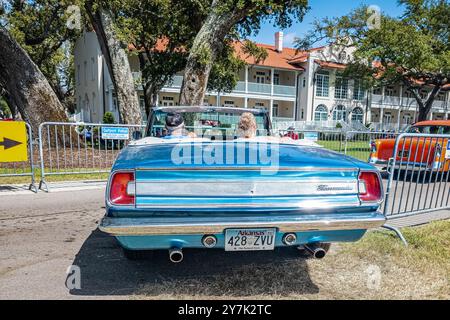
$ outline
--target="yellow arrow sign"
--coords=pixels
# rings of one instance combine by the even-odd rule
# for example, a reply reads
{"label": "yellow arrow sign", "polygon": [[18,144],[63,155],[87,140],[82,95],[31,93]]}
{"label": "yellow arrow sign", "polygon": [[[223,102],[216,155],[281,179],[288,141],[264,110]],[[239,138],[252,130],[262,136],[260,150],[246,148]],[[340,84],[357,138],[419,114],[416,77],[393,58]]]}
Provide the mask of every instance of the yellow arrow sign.
{"label": "yellow arrow sign", "polygon": [[26,126],[24,122],[6,121],[0,121],[0,162],[24,162],[28,160],[27,143],[27,131]]}

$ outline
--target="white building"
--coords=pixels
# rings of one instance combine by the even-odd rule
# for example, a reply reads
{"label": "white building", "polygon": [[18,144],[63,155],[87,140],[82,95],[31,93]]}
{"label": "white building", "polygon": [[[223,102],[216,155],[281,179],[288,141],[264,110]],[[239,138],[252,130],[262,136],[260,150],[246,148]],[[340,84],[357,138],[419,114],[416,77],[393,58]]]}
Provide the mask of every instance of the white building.
{"label": "white building", "polygon": [[[275,33],[275,45],[257,44],[267,50],[268,58],[264,61],[257,63],[242,53],[240,43],[234,43],[236,54],[247,62],[247,67],[240,72],[238,85],[231,93],[207,92],[204,104],[214,106],[231,106],[249,108],[264,108],[270,111],[273,120],[287,124],[296,121],[296,125],[313,123],[335,128],[337,122],[359,128],[365,124],[370,123],[377,128],[381,122],[386,127],[402,126],[414,122],[417,109],[416,102],[401,86],[397,86],[375,89],[371,92],[363,90],[359,81],[341,77],[340,73],[344,70],[351,54],[350,50],[338,50],[334,47],[325,47],[313,49],[306,52],[299,52],[291,48],[283,48],[283,33]],[[119,120],[116,100],[114,96],[113,85],[94,33],[85,33],[77,42],[74,50],[77,106],[80,119],[86,122],[101,122],[104,113],[110,110]],[[174,76],[173,82],[162,89],[158,96],[159,105],[177,105],[182,81],[182,73]],[[430,119],[448,119],[450,94],[446,91],[440,94],[434,105]],[[138,56],[130,55],[130,65],[136,82],[142,109],[144,101],[142,88],[139,84],[140,76]]]}

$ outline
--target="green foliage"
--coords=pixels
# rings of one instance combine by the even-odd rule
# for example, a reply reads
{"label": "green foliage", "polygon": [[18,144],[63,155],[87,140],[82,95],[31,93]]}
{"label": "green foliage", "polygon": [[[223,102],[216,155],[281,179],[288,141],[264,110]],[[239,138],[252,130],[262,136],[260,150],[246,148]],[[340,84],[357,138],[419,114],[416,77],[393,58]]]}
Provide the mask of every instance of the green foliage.
{"label": "green foliage", "polygon": [[5,116],[9,118],[10,116],[11,118],[11,113],[9,107],[7,103],[4,99],[5,98],[0,97],[0,110],[3,114]]}
{"label": "green foliage", "polygon": [[25,50],[47,79],[62,102],[73,94],[74,75],[73,58],[72,52],[74,43],[81,33],[81,29],[68,28],[67,23],[72,16],[73,18],[73,12],[66,11],[70,6],[77,5],[81,8],[84,0],[44,0],[22,1],[6,0],[4,7],[4,13],[3,17],[5,21],[10,33]]}
{"label": "green foliage", "polygon": [[114,115],[110,112],[106,112],[103,117],[103,123],[106,124],[113,124],[117,123],[115,121]]}
{"label": "green foliage", "polygon": [[227,46],[223,51],[221,55],[213,66],[209,78],[208,85],[207,89],[211,91],[215,90],[219,92],[225,92],[229,93],[235,88],[239,79],[239,71],[245,67],[245,62],[240,59],[234,55],[234,52],[231,46]]}

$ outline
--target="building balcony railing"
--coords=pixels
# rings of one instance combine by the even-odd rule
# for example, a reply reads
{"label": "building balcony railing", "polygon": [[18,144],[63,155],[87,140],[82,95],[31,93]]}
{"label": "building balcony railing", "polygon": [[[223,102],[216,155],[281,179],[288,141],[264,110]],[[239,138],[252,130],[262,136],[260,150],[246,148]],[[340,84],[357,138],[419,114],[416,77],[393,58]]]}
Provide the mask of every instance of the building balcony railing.
{"label": "building balcony railing", "polygon": [[294,86],[275,85],[274,85],[274,95],[281,96],[288,96],[295,97],[296,95],[296,87]]}
{"label": "building balcony railing", "polygon": [[287,117],[273,117],[272,121],[275,122],[285,122],[294,121],[296,120],[292,117],[293,118]]}
{"label": "building balcony railing", "polygon": [[271,93],[271,85],[269,84],[265,84],[250,82],[248,82],[248,92],[251,93],[257,93],[261,94],[270,95]]}
{"label": "building balcony railing", "polygon": [[[390,106],[408,108],[417,108],[417,103],[416,99],[412,98],[404,97],[400,98],[399,96],[385,96],[383,100],[382,95],[372,95],[372,105],[375,106],[380,105],[386,106]],[[435,100],[433,103],[433,109],[446,109],[450,108],[450,103],[445,101],[439,100]]]}

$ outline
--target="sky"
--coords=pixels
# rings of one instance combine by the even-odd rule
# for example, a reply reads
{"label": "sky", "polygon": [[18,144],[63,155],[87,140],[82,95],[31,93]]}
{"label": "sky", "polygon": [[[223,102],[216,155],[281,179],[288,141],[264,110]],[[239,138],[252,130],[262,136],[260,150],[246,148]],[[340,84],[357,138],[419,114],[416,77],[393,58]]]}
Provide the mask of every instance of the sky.
{"label": "sky", "polygon": [[[282,31],[284,32],[284,47],[293,47],[293,41],[296,37],[300,37],[304,34],[311,28],[311,24],[314,20],[327,17],[336,17],[344,15],[348,13],[353,9],[358,7],[363,4],[366,5],[377,5],[385,13],[391,16],[400,16],[402,12],[402,7],[399,7],[396,0],[309,0],[309,4],[311,8],[307,13],[301,23],[298,22],[293,24],[292,27]],[[274,27],[270,22],[263,23],[263,25],[258,35],[249,38],[259,43],[274,44],[274,33],[281,30],[278,28]]]}

